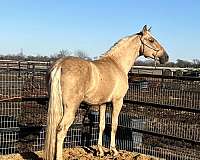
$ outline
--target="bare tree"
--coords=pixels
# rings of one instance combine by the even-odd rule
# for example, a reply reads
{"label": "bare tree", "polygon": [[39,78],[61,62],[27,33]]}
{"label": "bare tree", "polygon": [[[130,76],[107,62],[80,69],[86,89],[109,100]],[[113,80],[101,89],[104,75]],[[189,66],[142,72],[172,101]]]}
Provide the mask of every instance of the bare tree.
{"label": "bare tree", "polygon": [[72,54],[67,50],[62,49],[59,51],[59,55],[64,56],[70,56]]}
{"label": "bare tree", "polygon": [[88,60],[92,60],[91,59],[84,51],[79,50],[75,52],[75,56],[77,56],[84,59]]}
{"label": "bare tree", "polygon": [[199,68],[200,66],[200,60],[198,59],[193,59],[193,67],[195,68]]}
{"label": "bare tree", "polygon": [[51,55],[51,59],[54,60],[56,60],[63,57],[69,56],[72,54],[67,50],[62,49],[57,53],[56,53],[53,55]]}

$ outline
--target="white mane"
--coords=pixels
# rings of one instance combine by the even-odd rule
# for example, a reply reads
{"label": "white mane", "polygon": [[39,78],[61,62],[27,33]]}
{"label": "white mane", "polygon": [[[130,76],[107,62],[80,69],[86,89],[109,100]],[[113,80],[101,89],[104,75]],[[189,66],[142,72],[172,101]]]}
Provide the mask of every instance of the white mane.
{"label": "white mane", "polygon": [[135,35],[136,34],[132,35],[131,35],[123,38],[116,42],[108,51],[101,55],[100,54],[100,58],[108,57],[112,55],[114,53],[115,53],[116,48],[118,50],[120,46],[123,46],[126,42],[127,44],[127,41],[131,40]]}

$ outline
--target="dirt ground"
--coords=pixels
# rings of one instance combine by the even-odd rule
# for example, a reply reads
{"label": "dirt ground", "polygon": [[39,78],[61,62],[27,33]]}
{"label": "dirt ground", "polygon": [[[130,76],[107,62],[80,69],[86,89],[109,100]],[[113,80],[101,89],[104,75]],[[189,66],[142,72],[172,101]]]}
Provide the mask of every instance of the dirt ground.
{"label": "dirt ground", "polygon": [[[96,153],[95,147],[91,148],[72,148],[70,149],[68,148],[64,150],[64,160],[107,160],[111,159],[118,160],[161,160],[161,159],[133,152],[123,151],[119,151],[119,156],[117,157],[112,157],[109,153],[108,149],[105,148],[104,150],[105,152],[105,156],[101,158],[97,156],[96,155],[95,151]],[[26,159],[31,160],[43,160],[43,152],[41,151],[33,153],[14,154],[7,155],[3,156],[0,156],[0,159],[3,160],[22,160]]]}

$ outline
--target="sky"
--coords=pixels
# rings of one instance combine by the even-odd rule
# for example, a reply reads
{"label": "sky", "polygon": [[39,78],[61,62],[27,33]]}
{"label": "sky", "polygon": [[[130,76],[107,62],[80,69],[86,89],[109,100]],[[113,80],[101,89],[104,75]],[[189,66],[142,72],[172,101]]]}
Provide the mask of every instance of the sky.
{"label": "sky", "polygon": [[0,0],[0,54],[15,54],[19,53],[22,47],[25,55],[51,55],[57,53],[62,49],[66,49],[72,52],[79,50],[86,52],[88,56],[95,57],[104,53],[116,42],[123,37],[139,32],[145,24],[152,27],[152,33],[157,40],[164,46],[170,57],[170,61],[176,61],[176,59],[190,60],[195,59],[200,59],[200,0],[141,0],[143,1],[135,0],[73,0]]}

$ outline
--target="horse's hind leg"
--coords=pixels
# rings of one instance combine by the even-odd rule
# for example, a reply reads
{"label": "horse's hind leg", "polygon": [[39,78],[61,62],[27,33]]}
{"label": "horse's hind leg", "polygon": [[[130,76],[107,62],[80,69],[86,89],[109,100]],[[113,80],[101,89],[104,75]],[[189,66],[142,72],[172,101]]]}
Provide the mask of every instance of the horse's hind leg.
{"label": "horse's hind leg", "polygon": [[111,140],[110,147],[110,151],[113,152],[113,156],[117,156],[118,155],[118,151],[116,150],[115,137],[117,129],[118,123],[118,118],[120,111],[122,107],[123,102],[123,98],[119,98],[121,99],[115,99],[111,102],[113,102],[112,119],[111,132]]}
{"label": "horse's hind leg", "polygon": [[99,122],[100,120],[99,127],[99,131],[98,146],[99,155],[100,157],[104,156],[104,152],[102,148],[102,137],[105,127],[105,118],[106,104],[102,104],[104,105],[101,105],[99,109],[100,111],[100,115]]}
{"label": "horse's hind leg", "polygon": [[61,160],[63,159],[62,155],[63,149],[63,145],[64,139],[69,128],[73,122],[75,117],[75,114],[80,104],[80,103],[75,102],[77,103],[73,103],[65,104],[64,106],[63,117],[60,123],[57,128],[57,145],[56,160]]}

